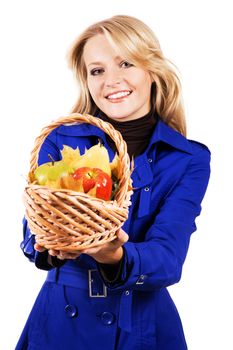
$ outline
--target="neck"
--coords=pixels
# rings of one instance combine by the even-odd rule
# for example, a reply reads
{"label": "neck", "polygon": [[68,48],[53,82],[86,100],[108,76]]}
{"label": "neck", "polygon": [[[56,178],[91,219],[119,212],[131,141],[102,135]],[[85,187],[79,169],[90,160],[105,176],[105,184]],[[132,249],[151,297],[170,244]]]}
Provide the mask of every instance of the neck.
{"label": "neck", "polygon": [[[99,117],[103,120],[110,123],[116,130],[120,132],[123,138],[127,145],[128,153],[130,157],[134,156],[135,157],[144,152],[148,145],[155,126],[158,117],[157,113],[150,111],[149,113],[137,119],[129,121],[121,121],[112,119],[107,116],[101,112],[99,113]],[[112,149],[116,151],[115,144],[111,138],[107,135],[107,141]]]}

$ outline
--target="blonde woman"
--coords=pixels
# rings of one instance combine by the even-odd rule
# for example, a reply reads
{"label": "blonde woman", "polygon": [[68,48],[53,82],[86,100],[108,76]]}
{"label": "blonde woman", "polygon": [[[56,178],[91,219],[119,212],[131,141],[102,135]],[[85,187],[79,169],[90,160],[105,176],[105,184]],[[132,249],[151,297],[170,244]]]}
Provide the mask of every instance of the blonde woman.
{"label": "blonde woman", "polygon": [[[16,348],[18,350],[28,349],[65,350],[111,349],[132,350],[140,349],[173,350],[187,349],[181,322],[176,308],[166,288],[179,281],[189,244],[190,236],[196,229],[195,218],[201,213],[201,205],[208,183],[210,171],[210,153],[206,145],[186,139],[186,126],[179,79],[173,65],[164,57],[157,39],[149,27],[138,19],[127,16],[115,16],[89,26],[74,42],[68,56],[70,65],[77,77],[80,87],[80,93],[72,112],[88,113],[111,123],[122,135],[127,144],[129,156],[134,158],[134,170],[132,174],[134,191],[128,219],[114,241],[99,247],[87,249],[83,253],[47,250],[37,245],[24,219],[24,239],[22,243],[23,253],[41,269],[48,270],[47,278],[35,303]],[[116,149],[111,139],[102,131],[88,124],[60,126],[48,136],[40,152],[40,164],[49,161],[48,152],[55,160],[61,159],[61,150],[64,144],[83,150],[97,143],[100,137],[112,160]]]}

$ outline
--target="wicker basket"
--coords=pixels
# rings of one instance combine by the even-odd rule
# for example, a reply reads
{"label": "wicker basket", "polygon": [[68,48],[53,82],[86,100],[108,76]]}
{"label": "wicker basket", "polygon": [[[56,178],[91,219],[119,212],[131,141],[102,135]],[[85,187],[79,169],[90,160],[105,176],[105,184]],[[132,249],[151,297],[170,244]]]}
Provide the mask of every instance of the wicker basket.
{"label": "wicker basket", "polygon": [[[47,249],[53,249],[66,251],[81,250],[91,247],[100,245],[113,240],[116,236],[116,232],[124,223],[127,219],[131,193],[130,164],[126,143],[123,140],[121,134],[113,128],[111,124],[105,122],[98,118],[86,114],[84,115],[75,113],[57,120],[53,122],[48,126],[42,129],[41,134],[36,139],[34,148],[31,154],[30,172],[28,178],[28,183],[24,191],[23,197],[26,210],[25,215],[31,232],[36,235],[36,242]],[[84,193],[63,189],[53,189],[46,186],[37,185],[30,181],[31,175],[37,167],[38,156],[41,146],[45,139],[52,130],[63,124],[69,124],[72,123],[88,123],[97,126],[112,138],[116,145],[120,162],[120,180],[118,189],[112,201],[106,201],[92,197]]]}

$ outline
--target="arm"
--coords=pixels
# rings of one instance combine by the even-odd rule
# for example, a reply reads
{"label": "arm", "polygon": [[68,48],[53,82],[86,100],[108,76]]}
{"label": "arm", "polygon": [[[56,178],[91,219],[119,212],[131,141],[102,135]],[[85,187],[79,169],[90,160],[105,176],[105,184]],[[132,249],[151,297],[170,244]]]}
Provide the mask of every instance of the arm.
{"label": "arm", "polygon": [[20,246],[24,254],[29,260],[30,261],[35,263],[36,267],[40,268],[38,269],[48,270],[52,269],[54,267],[58,267],[64,264],[64,261],[50,255],[49,254],[47,250],[39,251],[35,250],[35,237],[31,232],[27,225],[27,221],[24,217],[23,220],[23,241],[22,241]]}
{"label": "arm", "polygon": [[183,264],[187,253],[191,234],[196,230],[195,220],[201,211],[201,203],[207,187],[210,173],[210,152],[203,148],[198,154],[194,155],[189,164],[188,168],[180,181],[176,186],[165,198],[158,214],[145,236],[145,241],[140,243],[126,242],[124,246],[125,253],[120,283],[108,283],[105,279],[105,283],[109,288],[124,289],[151,290],[171,285],[179,281],[181,276]]}
{"label": "arm", "polygon": [[[36,266],[41,269],[48,270],[54,267],[61,266],[65,262],[54,257],[51,257],[46,250],[42,252],[36,251],[34,247],[35,243],[35,236],[33,235],[28,227],[26,219],[24,217],[23,222],[23,240],[21,244],[21,248],[24,254],[30,261],[35,263]],[[56,145],[56,133],[52,132],[46,139],[42,146],[40,151],[39,156],[38,164],[40,165],[46,162],[50,161],[48,154],[50,154],[55,160],[59,160],[61,158],[60,151]]]}

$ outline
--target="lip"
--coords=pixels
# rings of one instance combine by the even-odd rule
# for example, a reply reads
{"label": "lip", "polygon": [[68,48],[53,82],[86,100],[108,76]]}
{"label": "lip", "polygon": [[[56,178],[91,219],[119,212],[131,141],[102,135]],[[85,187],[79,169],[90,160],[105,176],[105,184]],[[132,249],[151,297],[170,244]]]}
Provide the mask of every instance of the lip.
{"label": "lip", "polygon": [[[106,95],[105,98],[109,100],[114,101],[120,100],[127,97],[131,95],[132,91],[133,90],[117,90],[119,91],[114,91]],[[120,98],[115,98],[111,99],[110,96],[113,95],[121,93],[126,93],[124,92],[130,93],[124,96],[118,97]]]}

